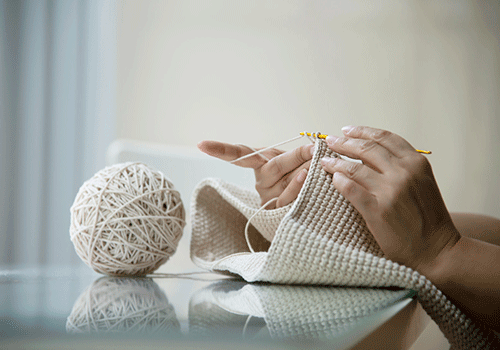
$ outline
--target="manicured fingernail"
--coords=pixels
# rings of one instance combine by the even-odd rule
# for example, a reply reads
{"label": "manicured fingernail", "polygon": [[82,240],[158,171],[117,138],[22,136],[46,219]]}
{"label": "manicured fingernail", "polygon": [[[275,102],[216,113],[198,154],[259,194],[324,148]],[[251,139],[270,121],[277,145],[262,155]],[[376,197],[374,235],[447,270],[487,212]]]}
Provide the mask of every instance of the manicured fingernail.
{"label": "manicured fingernail", "polygon": [[297,176],[297,181],[300,183],[304,182],[306,178],[307,174],[307,169],[303,169],[302,172],[301,170]]}
{"label": "manicured fingernail", "polygon": [[344,132],[342,133],[345,133],[346,134],[350,132],[354,127],[350,125],[346,126],[345,126],[340,129]]}
{"label": "manicured fingernail", "polygon": [[331,144],[335,142],[338,138],[338,137],[333,135],[329,135],[326,139],[326,142],[329,144]]}

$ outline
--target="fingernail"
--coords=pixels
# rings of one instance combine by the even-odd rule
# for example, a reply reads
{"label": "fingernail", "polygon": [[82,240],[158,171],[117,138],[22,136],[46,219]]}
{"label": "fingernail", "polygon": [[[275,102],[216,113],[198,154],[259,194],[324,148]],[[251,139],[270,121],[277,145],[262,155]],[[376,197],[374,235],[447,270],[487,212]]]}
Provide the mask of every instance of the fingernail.
{"label": "fingernail", "polygon": [[307,169],[303,169],[297,176],[297,181],[300,183],[304,182],[306,178],[307,174]]}
{"label": "fingernail", "polygon": [[329,144],[331,144],[335,142],[338,138],[338,137],[333,135],[329,135],[326,139],[326,142]]}
{"label": "fingernail", "polygon": [[344,132],[342,133],[345,133],[346,134],[350,132],[354,127],[350,125],[346,126],[345,126],[340,129]]}
{"label": "fingernail", "polygon": [[321,159],[321,162],[322,166],[326,166],[332,163],[333,159],[328,157],[325,157]]}

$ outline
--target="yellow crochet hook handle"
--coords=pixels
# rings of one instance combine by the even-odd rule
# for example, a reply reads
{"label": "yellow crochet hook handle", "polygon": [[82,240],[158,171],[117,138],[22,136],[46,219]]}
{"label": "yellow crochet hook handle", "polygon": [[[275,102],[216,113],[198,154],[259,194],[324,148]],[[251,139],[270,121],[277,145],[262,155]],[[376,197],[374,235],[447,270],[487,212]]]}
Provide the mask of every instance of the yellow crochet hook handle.
{"label": "yellow crochet hook handle", "polygon": [[[320,139],[327,139],[325,138],[329,135],[318,133],[300,132],[300,135],[305,136],[303,135]],[[432,154],[432,152],[430,151],[416,149],[417,152],[424,154]]]}

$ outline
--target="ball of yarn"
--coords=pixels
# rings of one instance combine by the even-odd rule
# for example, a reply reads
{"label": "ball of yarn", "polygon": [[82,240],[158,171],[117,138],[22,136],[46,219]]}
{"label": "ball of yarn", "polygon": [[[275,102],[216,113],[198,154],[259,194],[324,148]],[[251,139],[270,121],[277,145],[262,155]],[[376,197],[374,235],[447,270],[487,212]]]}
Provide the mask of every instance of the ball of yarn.
{"label": "ball of yarn", "polygon": [[170,304],[166,296],[153,280],[145,278],[129,278],[103,277],[96,281],[83,292],[75,303],[66,323],[66,329],[68,333],[122,333],[135,332],[143,334],[160,334],[171,333],[175,334],[180,332],[180,325],[175,313],[174,307]]}
{"label": "ball of yarn", "polygon": [[107,167],[97,173],[82,185],[70,210],[71,214],[70,236],[78,255],[86,264],[99,273],[115,276],[139,276],[153,272],[170,258],[176,249],[185,225],[185,211],[179,192],[175,190],[173,184],[161,173],[141,163],[124,163]]}

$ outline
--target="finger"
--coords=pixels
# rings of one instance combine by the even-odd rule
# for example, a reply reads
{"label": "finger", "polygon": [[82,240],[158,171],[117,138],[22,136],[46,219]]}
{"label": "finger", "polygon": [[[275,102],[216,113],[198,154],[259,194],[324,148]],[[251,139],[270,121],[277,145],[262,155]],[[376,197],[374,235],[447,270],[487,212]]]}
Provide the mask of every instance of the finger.
{"label": "finger", "polygon": [[260,195],[263,203],[264,203],[272,198],[280,197],[290,184],[293,180],[301,171],[306,170],[306,171],[310,168],[311,161],[307,161],[307,162],[303,164],[298,168],[289,173],[282,178],[271,187],[262,187],[261,184],[262,181],[257,181],[256,188]]}
{"label": "finger", "polygon": [[292,171],[284,176],[277,182],[273,186],[269,187],[261,187],[262,180],[255,186],[257,190],[263,199],[278,197],[285,191],[288,186],[297,175],[303,170],[308,170],[311,165],[311,161],[309,160],[296,169]]}
{"label": "finger", "polygon": [[373,140],[367,139],[358,139],[347,137],[328,136],[326,140],[328,147],[335,152],[356,159],[362,160],[364,164],[381,173],[386,169],[390,168],[390,164],[395,155],[384,147]]}
{"label": "finger", "polygon": [[332,182],[336,189],[347,199],[351,202],[356,209],[360,212],[363,217],[367,220],[371,217],[371,213],[375,212],[377,201],[376,197],[362,186],[353,180],[348,178],[343,173],[338,172],[333,173]]}
{"label": "finger", "polygon": [[293,150],[284,153],[271,159],[269,162],[261,167],[258,172],[259,183],[258,186],[262,188],[270,188],[275,186],[283,177],[292,172],[308,161],[312,159],[314,149],[314,145],[310,144],[308,145],[304,145]]}
{"label": "finger", "polygon": [[[211,156],[227,161],[233,161],[243,156],[250,154],[254,152],[251,148],[243,145],[237,145],[215,141],[202,141],[196,146],[203,152]],[[259,155],[256,155],[234,163],[239,166],[256,169],[258,169],[268,161]],[[283,151],[273,149],[265,152],[265,154],[268,158],[272,158],[282,153]]]}
{"label": "finger", "polygon": [[365,165],[360,163],[349,161],[336,157],[332,158],[326,157],[321,160],[321,164],[324,170],[333,174],[339,172],[343,174],[343,175],[359,184],[366,189],[370,190],[378,188],[379,186],[382,175],[376,171]]}
{"label": "finger", "polygon": [[301,171],[296,175],[283,192],[279,197],[276,203],[276,209],[287,205],[295,200],[298,196],[307,176],[307,169],[301,169]]}
{"label": "finger", "polygon": [[384,147],[390,152],[398,157],[402,157],[408,154],[408,152],[415,152],[415,148],[410,143],[400,136],[385,130],[362,126],[347,126],[341,129],[345,136],[351,138],[363,139],[368,140],[372,140],[378,143]]}

